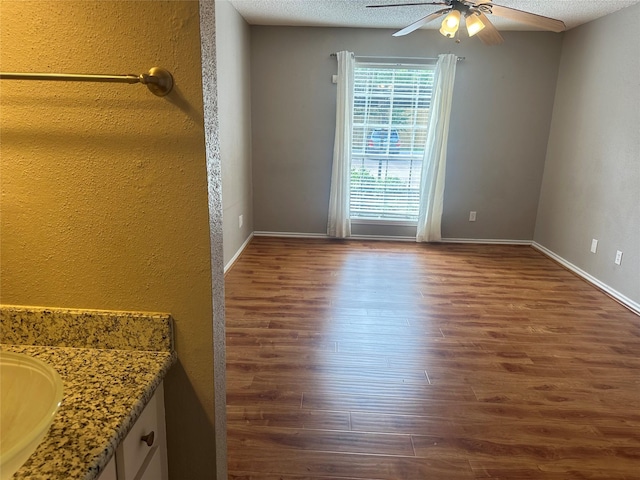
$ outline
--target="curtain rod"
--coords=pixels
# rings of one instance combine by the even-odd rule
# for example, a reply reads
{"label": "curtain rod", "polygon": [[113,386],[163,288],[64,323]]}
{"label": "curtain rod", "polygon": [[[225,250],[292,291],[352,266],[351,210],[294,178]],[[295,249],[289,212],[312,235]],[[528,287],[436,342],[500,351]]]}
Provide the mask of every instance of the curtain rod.
{"label": "curtain rod", "polygon": [[138,83],[144,84],[155,95],[160,96],[164,96],[171,92],[173,85],[173,77],[169,71],[161,67],[152,67],[147,74],[108,75],[98,74],[68,74],[46,73],[18,73],[0,72],[0,79],[5,80],[27,80],[50,81],[67,81],[90,82],[125,83],[131,84]]}
{"label": "curtain rod", "polygon": [[[353,55],[357,58],[369,60],[386,60],[409,61],[432,61],[434,62],[438,60],[438,58],[430,57],[397,57],[389,56],[391,57],[383,56],[357,56]],[[462,61],[466,59],[466,57],[457,56],[457,61]],[[338,53],[331,53],[329,57],[336,57]]]}

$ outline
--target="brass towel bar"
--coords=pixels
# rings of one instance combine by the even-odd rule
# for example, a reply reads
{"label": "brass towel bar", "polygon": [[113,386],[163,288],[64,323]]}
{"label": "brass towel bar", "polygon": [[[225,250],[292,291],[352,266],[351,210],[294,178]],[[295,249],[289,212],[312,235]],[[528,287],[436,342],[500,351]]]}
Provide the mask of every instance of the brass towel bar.
{"label": "brass towel bar", "polygon": [[127,83],[131,84],[138,83],[144,84],[155,95],[160,96],[164,96],[171,92],[173,85],[173,77],[169,71],[161,67],[152,67],[147,74],[134,75],[136,74],[120,75],[84,74],[66,74],[44,73],[14,73],[0,72],[0,79],[21,80],[60,81],[98,82],[119,83]]}

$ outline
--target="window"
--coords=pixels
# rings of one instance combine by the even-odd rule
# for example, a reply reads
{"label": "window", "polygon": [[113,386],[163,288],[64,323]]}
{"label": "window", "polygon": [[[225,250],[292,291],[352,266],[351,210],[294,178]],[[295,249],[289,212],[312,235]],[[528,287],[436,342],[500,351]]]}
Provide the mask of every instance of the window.
{"label": "window", "polygon": [[435,71],[435,65],[403,65],[356,63],[354,75],[354,98],[351,154],[350,205],[350,216],[352,220],[370,221],[382,223],[403,221],[416,223],[418,217],[420,194],[420,178]]}

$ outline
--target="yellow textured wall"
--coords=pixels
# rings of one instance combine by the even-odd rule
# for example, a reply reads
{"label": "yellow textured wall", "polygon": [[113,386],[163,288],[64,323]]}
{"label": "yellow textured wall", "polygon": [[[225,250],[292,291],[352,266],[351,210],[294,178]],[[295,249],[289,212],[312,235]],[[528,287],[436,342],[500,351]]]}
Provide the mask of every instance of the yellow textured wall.
{"label": "yellow textured wall", "polygon": [[189,1],[0,1],[0,6],[0,69],[6,71],[89,73],[141,73],[156,65],[168,68],[175,76],[176,90],[166,98],[157,98],[140,85],[1,81],[0,99],[1,208],[0,213],[0,303],[11,304],[99,309],[136,310],[171,312],[176,322],[176,342],[179,358],[165,382],[171,478],[211,478],[215,468],[211,274],[203,118],[198,3]]}

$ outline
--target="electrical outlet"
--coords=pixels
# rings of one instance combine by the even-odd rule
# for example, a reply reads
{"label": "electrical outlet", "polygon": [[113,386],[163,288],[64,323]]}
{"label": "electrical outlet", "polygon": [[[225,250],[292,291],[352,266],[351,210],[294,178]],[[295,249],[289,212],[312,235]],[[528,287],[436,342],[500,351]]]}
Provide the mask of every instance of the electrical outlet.
{"label": "electrical outlet", "polygon": [[242,228],[243,224],[243,215],[239,215],[239,228]]}
{"label": "electrical outlet", "polygon": [[590,250],[592,253],[596,253],[597,249],[598,241],[597,239],[592,239],[591,247]]}
{"label": "electrical outlet", "polygon": [[615,262],[616,265],[621,265],[622,257],[623,256],[623,252],[618,250],[616,253]]}
{"label": "electrical outlet", "polygon": [[475,222],[476,220],[476,211],[470,211],[469,217],[469,221],[471,222]]}

